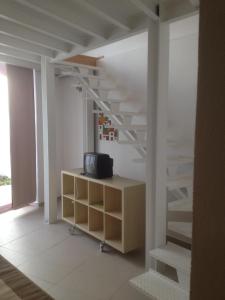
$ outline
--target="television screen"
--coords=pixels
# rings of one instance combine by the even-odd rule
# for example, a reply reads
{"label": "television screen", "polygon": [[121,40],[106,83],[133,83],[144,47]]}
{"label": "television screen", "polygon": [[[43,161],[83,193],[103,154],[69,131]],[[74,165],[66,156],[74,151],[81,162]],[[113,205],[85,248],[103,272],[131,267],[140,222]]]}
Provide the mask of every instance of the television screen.
{"label": "television screen", "polygon": [[91,174],[95,174],[96,172],[96,156],[92,154],[91,156],[91,154],[87,155],[89,154],[85,155],[85,173]]}
{"label": "television screen", "polygon": [[93,152],[89,152],[84,154],[84,175],[91,177],[98,178],[103,178],[112,177],[113,175],[113,159],[107,154]]}

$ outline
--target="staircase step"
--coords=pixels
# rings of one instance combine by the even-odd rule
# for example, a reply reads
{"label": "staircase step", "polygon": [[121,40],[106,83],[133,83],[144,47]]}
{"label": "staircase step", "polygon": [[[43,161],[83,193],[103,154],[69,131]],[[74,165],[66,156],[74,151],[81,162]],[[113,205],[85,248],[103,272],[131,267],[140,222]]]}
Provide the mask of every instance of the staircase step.
{"label": "staircase step", "polygon": [[193,213],[192,212],[192,202],[190,199],[186,198],[184,199],[182,199],[174,201],[168,203],[168,210],[167,219],[168,221],[181,222],[192,222]]}
{"label": "staircase step", "polygon": [[102,80],[106,79],[106,76],[102,75],[96,75],[82,74],[78,72],[72,71],[62,71],[56,76],[61,77],[68,77],[66,76],[76,77],[80,75],[81,77],[91,79],[95,79]]}
{"label": "staircase step", "polygon": [[152,297],[155,300],[188,300],[189,296],[188,292],[181,288],[178,283],[175,282],[153,270],[150,269],[149,271],[130,280],[131,284],[139,290],[143,292],[146,296]]}
{"label": "staircase step", "polygon": [[133,130],[146,131],[147,126],[145,125],[138,125],[134,124],[128,125],[120,125],[115,124],[111,125],[115,128],[117,128],[119,130]]}
{"label": "staircase step", "polygon": [[134,141],[130,141],[126,140],[127,141],[123,140],[125,141],[121,140],[116,141],[120,144],[124,145],[128,145],[141,146],[146,146],[146,141],[137,141],[139,140]]}
{"label": "staircase step", "polygon": [[[123,102],[123,99],[115,99],[104,97],[98,97],[97,100],[99,101],[106,102],[110,102],[108,103],[112,102],[116,102],[119,103]],[[95,98],[91,97],[86,98],[89,100],[95,100]]]}
{"label": "staircase step", "polygon": [[168,209],[169,211],[184,212],[192,212],[192,208],[193,204],[191,200],[189,199],[183,199],[179,200],[173,201],[169,203],[168,204]]}
{"label": "staircase step", "polygon": [[123,115],[127,116],[125,115],[132,116],[137,116],[142,114],[134,112],[129,112],[121,111],[114,113],[110,111],[104,110],[93,110],[93,113],[97,113],[96,114],[100,113],[104,113],[106,115],[112,115],[125,116]]}
{"label": "staircase step", "polygon": [[167,234],[168,236],[182,241],[187,243],[191,243],[192,239],[192,223],[186,222],[175,222],[169,221],[168,223]]}
{"label": "staircase step", "polygon": [[193,162],[193,157],[185,156],[179,156],[175,157],[168,157],[167,161],[167,165],[170,166],[182,164],[192,164]]}
{"label": "staircase step", "polygon": [[171,190],[185,187],[192,186],[193,184],[193,177],[191,176],[185,175],[187,176],[179,176],[169,177],[167,181],[167,186],[168,190]]}
{"label": "staircase step", "polygon": [[180,270],[184,272],[190,273],[191,263],[191,251],[182,247],[176,245],[172,243],[168,242],[164,247],[157,248],[150,251],[150,255],[155,259],[164,263],[178,270]]}
{"label": "staircase step", "polygon": [[54,64],[58,67],[63,66],[69,66],[74,67],[83,68],[91,70],[99,71],[100,70],[104,70],[100,67],[99,67],[87,65],[76,63],[69,62],[63,61],[58,61]]}
{"label": "staircase step", "polygon": [[[91,89],[96,90],[102,92],[100,91],[108,92],[115,91],[117,90],[115,86],[116,85],[110,86],[105,86],[103,83],[101,84],[94,82],[94,79],[93,82],[89,82],[88,85]],[[99,78],[95,78],[95,80],[97,79]]]}

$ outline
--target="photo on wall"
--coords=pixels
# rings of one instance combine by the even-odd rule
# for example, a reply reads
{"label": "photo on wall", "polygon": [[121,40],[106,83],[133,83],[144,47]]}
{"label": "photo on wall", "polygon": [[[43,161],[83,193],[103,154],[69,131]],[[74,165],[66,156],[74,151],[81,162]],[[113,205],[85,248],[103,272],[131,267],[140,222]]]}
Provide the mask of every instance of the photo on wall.
{"label": "photo on wall", "polygon": [[99,138],[100,140],[109,141],[117,141],[119,136],[118,131],[117,129],[111,127],[112,125],[112,123],[110,119],[102,113],[101,112],[98,116],[98,126]]}

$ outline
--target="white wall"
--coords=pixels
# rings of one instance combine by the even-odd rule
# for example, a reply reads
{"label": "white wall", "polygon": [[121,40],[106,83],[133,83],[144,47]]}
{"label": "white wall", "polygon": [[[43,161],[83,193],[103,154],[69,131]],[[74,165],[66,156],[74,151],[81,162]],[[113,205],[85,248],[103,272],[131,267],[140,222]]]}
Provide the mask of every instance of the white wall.
{"label": "white wall", "polygon": [[11,167],[10,146],[10,128],[9,109],[8,84],[6,68],[5,64],[0,64],[0,92],[1,90],[0,99],[0,139],[1,143],[0,152],[0,175],[4,175],[10,177],[11,177]]}
{"label": "white wall", "polygon": [[169,77],[169,92],[168,115],[168,133],[169,137],[177,141],[183,145],[182,152],[188,154],[193,154],[195,125],[196,109],[197,83],[198,55],[198,16],[194,16],[186,19],[175,22],[170,25],[170,57],[169,66],[170,70]]}
{"label": "white wall", "polygon": [[56,102],[57,107],[56,118],[57,134],[56,138],[57,164],[58,190],[58,195],[60,195],[60,172],[64,169],[68,170],[82,167],[83,163],[83,104],[81,96],[72,85],[74,81],[72,78],[62,78],[60,79],[56,78]]}
{"label": "white wall", "polygon": [[[141,112],[141,113],[146,112],[147,88],[147,33],[143,33],[127,39],[87,52],[86,54],[98,57],[103,55],[105,58],[99,61],[99,65],[103,67],[108,75],[115,84],[122,97],[125,97],[125,101],[121,106],[121,110]],[[97,147],[98,152],[107,153],[114,159],[114,173],[134,179],[145,180],[145,164],[132,162],[132,160],[140,157],[131,145],[121,145],[115,142],[103,141],[98,140]],[[143,116],[134,119],[134,123],[146,123],[146,118]]]}

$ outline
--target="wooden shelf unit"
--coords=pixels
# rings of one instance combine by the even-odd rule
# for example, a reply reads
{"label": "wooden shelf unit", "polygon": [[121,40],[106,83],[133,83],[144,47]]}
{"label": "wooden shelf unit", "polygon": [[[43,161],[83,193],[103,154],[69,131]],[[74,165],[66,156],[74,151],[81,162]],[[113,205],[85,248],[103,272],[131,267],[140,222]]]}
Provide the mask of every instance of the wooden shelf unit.
{"label": "wooden shelf unit", "polygon": [[97,179],[91,178],[81,175],[83,169],[78,169],[70,171],[62,171],[61,177],[62,189],[62,219],[71,224],[76,226],[80,229],[123,253],[126,253],[135,249],[144,247],[145,221],[145,183],[117,176],[106,179]]}

